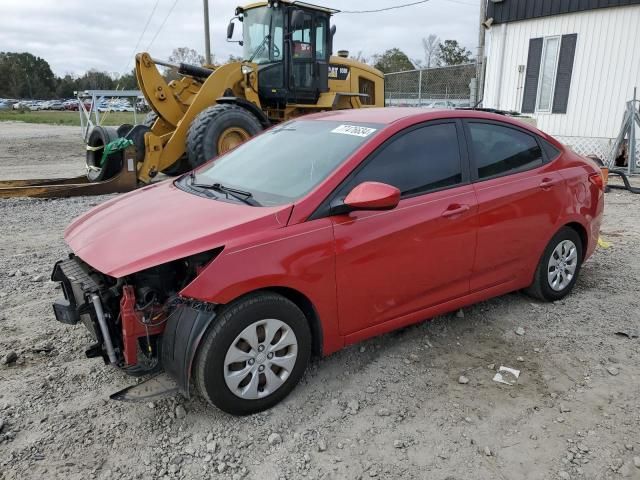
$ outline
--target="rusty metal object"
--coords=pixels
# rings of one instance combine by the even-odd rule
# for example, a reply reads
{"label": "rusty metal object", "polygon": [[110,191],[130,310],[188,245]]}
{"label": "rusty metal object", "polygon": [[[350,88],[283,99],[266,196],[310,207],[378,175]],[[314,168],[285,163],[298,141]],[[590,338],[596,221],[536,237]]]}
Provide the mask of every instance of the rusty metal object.
{"label": "rusty metal object", "polygon": [[90,183],[85,175],[71,178],[16,180],[0,181],[0,198],[24,197],[45,198],[61,198],[77,196],[100,195],[132,191],[138,187],[137,172],[134,149],[128,148],[125,152],[124,167],[116,176],[106,181]]}

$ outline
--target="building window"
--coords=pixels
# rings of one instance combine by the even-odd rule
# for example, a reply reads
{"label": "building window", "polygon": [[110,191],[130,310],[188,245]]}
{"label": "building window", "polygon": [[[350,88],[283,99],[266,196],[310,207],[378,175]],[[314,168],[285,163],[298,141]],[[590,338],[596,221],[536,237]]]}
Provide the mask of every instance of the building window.
{"label": "building window", "polygon": [[552,107],[553,98],[560,45],[560,36],[548,37],[544,38],[541,66],[539,75],[538,86],[536,111],[541,112],[550,112]]}
{"label": "building window", "polygon": [[560,36],[555,35],[542,38],[530,38],[521,111],[525,113],[567,113],[573,66],[577,42],[577,34],[568,34]]}

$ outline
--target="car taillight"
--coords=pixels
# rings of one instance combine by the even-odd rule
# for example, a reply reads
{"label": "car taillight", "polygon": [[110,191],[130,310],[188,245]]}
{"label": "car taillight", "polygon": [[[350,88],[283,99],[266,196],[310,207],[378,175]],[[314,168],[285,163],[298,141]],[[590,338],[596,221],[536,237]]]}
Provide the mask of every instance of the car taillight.
{"label": "car taillight", "polygon": [[589,182],[597,186],[598,188],[603,189],[604,187],[604,179],[601,171],[597,173],[594,173],[589,175]]}

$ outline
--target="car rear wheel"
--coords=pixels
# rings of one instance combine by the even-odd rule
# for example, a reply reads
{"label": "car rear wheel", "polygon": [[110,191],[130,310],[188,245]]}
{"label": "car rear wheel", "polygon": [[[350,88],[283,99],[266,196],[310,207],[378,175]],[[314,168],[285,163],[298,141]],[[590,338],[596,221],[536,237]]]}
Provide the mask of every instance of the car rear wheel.
{"label": "car rear wheel", "polygon": [[551,240],[547,246],[537,267],[533,282],[525,291],[532,296],[545,301],[555,301],[563,298],[570,293],[576,282],[581,268],[583,247],[581,238],[575,230],[569,227],[563,227]]}
{"label": "car rear wheel", "polygon": [[286,397],[299,381],[307,366],[311,351],[311,334],[306,317],[296,305],[282,296],[272,293],[262,293],[248,296],[225,307],[205,336],[195,362],[195,382],[201,394],[208,402],[226,412],[237,415],[247,415],[270,408]]}

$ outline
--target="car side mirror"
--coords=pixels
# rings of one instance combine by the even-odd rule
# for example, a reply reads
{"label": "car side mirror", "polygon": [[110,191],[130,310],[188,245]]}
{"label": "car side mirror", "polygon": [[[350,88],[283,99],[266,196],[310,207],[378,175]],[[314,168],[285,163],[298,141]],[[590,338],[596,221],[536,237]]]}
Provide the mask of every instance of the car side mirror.
{"label": "car side mirror", "polygon": [[233,20],[228,24],[227,31],[227,40],[231,40],[233,37],[233,36],[235,25],[233,21]]}
{"label": "car side mirror", "polygon": [[362,210],[390,210],[395,208],[399,204],[401,193],[399,189],[390,185],[378,182],[363,182],[352,189],[341,203],[333,205],[331,209],[333,214],[345,214],[351,211]]}

